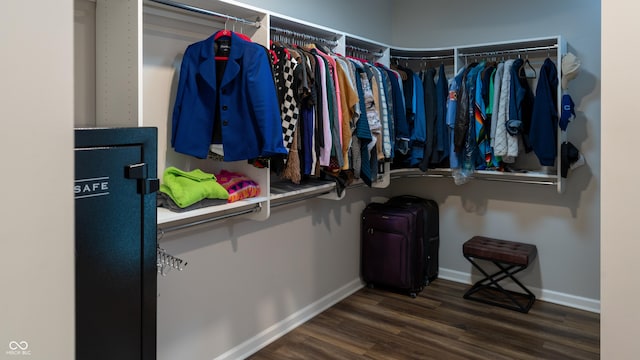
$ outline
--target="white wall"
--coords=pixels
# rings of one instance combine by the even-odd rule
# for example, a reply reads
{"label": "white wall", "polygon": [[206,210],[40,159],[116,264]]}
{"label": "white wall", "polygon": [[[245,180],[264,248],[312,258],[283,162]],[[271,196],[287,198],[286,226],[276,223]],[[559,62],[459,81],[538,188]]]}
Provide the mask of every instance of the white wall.
{"label": "white wall", "polygon": [[471,182],[462,186],[453,185],[452,180],[414,180],[405,182],[420,194],[437,199],[441,205],[441,267],[457,272],[469,273],[472,267],[461,255],[461,244],[473,235],[479,234],[537,244],[539,255],[533,267],[527,270],[522,278],[528,284],[542,291],[542,298],[558,302],[571,302],[587,308],[598,309],[600,293],[600,124],[600,2],[591,0],[543,1],[514,1],[508,0],[440,2],[436,7],[420,0],[402,0],[396,3],[392,20],[394,45],[408,47],[441,47],[562,35],[568,43],[568,49],[582,61],[580,76],[570,83],[570,92],[576,104],[577,119],[569,125],[569,140],[576,145],[585,156],[587,164],[569,174],[566,194],[557,194],[554,187],[486,182]]}
{"label": "white wall", "polygon": [[[0,33],[2,80],[0,84],[0,116],[3,128],[0,143],[0,152],[4,169],[0,182],[3,192],[4,205],[0,211],[0,249],[2,254],[0,262],[0,359],[23,358],[49,360],[74,359],[74,269],[73,166],[73,13],[71,0],[55,1],[43,0],[27,1],[13,0],[3,3],[0,20],[3,29]],[[20,343],[30,355],[22,356],[22,350],[12,342]]]}
{"label": "white wall", "polygon": [[640,6],[635,0],[617,0],[602,2],[602,41],[603,45],[602,58],[603,69],[602,154],[604,161],[602,167],[602,274],[601,359],[636,359],[640,350],[638,324],[640,320],[640,311],[637,305],[640,289],[636,276],[640,271],[640,263],[637,259],[637,252],[640,248],[638,229],[638,205],[640,201],[638,182],[640,171],[633,165],[640,124],[636,119],[636,108],[637,86],[640,76],[637,72],[627,71],[629,60],[639,58],[640,50],[633,35],[640,31],[637,19]]}

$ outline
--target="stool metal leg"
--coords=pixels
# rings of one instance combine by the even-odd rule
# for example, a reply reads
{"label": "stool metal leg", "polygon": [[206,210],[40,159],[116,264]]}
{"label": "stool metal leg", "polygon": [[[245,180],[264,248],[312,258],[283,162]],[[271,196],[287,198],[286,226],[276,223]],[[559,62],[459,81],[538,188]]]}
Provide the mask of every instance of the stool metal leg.
{"label": "stool metal leg", "polygon": [[[508,264],[502,264],[496,261],[491,261],[500,269],[491,275],[481,267],[470,257],[465,256],[469,262],[486,277],[478,281],[464,294],[464,298],[489,304],[525,313],[527,313],[535,300],[535,295],[531,292],[518,280],[513,276],[528,267],[525,266]],[[473,295],[484,289],[495,289],[505,296],[513,305],[506,304]],[[525,293],[521,293],[505,289],[498,283],[508,277],[521,288]],[[528,301],[524,306],[514,295],[523,297]]]}

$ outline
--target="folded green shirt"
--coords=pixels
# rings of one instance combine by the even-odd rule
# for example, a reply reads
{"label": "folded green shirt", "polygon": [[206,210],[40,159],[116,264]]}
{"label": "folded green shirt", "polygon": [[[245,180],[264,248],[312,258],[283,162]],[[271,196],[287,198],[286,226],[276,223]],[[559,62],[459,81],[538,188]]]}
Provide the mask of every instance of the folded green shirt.
{"label": "folded green shirt", "polygon": [[163,182],[160,186],[160,191],[168,195],[181,208],[187,207],[196,203],[204,199],[228,199],[229,195],[226,189],[219,184],[213,174],[210,174],[198,169],[187,172],[173,167],[169,167],[165,169],[163,176]]}

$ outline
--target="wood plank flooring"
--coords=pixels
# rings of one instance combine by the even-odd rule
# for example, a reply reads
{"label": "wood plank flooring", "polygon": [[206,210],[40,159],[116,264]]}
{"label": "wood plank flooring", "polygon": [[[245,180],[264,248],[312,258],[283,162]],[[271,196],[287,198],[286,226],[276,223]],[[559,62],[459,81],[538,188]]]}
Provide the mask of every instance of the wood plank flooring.
{"label": "wood plank flooring", "polygon": [[469,286],[437,278],[415,298],[382,290],[364,288],[325,311],[249,357],[250,360],[315,359],[374,359],[378,360],[403,359],[440,359],[449,360],[490,359],[494,360],[507,359],[600,359],[600,318],[598,314],[536,300],[528,314],[463,299],[462,295]]}

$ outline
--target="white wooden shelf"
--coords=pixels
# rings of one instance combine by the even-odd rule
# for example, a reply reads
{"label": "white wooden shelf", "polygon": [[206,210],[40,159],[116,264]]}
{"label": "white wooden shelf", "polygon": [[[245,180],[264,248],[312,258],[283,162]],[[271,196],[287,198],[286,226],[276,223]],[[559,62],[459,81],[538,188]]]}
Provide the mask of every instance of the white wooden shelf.
{"label": "white wooden shelf", "polygon": [[256,197],[225,204],[217,205],[181,212],[177,212],[161,207],[157,208],[157,223],[160,229],[166,229],[181,225],[190,222],[198,222],[204,220],[211,219],[211,221],[224,219],[230,217],[259,212],[262,208],[261,204],[267,201],[267,197]]}
{"label": "white wooden shelf", "polygon": [[271,183],[270,206],[273,208],[314,198],[322,197],[326,199],[330,195],[336,193],[336,183],[333,181],[311,179],[299,185],[290,183],[288,181],[274,182]]}

